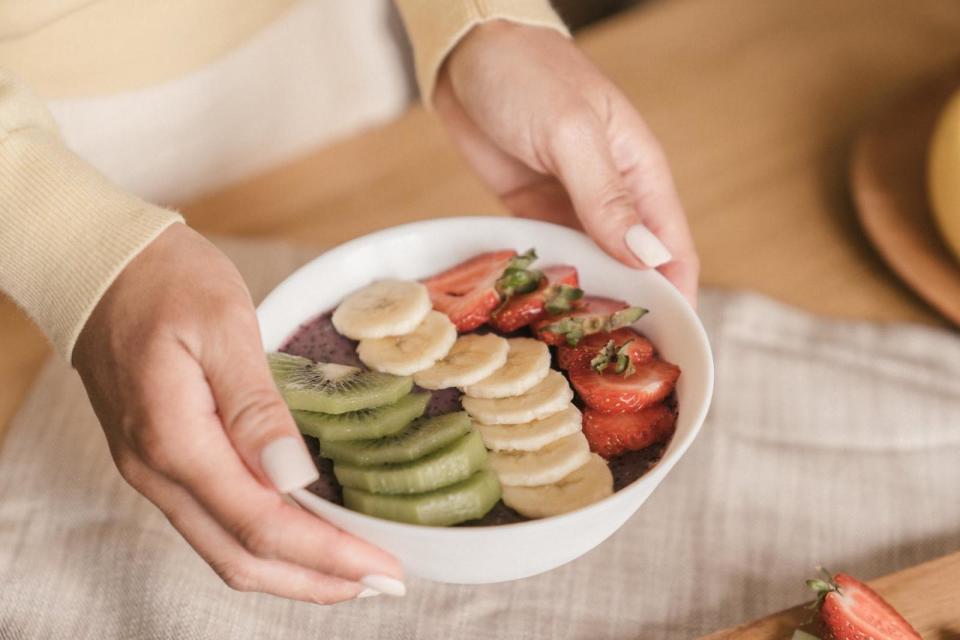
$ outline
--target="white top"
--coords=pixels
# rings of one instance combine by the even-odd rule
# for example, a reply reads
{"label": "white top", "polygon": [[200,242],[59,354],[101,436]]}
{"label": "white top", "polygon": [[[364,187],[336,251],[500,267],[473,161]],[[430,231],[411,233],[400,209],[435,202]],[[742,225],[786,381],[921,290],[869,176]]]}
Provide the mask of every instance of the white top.
{"label": "white top", "polygon": [[388,0],[353,0],[344,3],[325,0],[302,0],[238,48],[199,69],[173,81],[118,94],[50,101],[48,105],[59,124],[69,147],[124,188],[160,204],[175,205],[278,164],[365,127],[391,119],[404,109],[415,94],[398,20]]}

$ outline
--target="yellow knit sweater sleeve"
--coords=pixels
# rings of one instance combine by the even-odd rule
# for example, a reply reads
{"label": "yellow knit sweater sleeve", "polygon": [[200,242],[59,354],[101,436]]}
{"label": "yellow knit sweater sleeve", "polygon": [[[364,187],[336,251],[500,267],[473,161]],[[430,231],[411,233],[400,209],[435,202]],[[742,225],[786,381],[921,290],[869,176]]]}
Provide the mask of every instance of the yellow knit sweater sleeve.
{"label": "yellow knit sweater sleeve", "polygon": [[150,204],[120,190],[64,146],[50,113],[12,74],[0,69],[0,286],[47,334],[59,355],[69,360],[78,334],[101,296],[128,262],[170,224],[183,220],[177,213]]}
{"label": "yellow knit sweater sleeve", "polygon": [[550,28],[569,36],[569,32],[550,4],[549,0],[395,0],[413,45],[417,80],[425,106],[431,107],[437,73],[446,57],[459,41],[474,25],[491,20],[502,19],[527,25]]}

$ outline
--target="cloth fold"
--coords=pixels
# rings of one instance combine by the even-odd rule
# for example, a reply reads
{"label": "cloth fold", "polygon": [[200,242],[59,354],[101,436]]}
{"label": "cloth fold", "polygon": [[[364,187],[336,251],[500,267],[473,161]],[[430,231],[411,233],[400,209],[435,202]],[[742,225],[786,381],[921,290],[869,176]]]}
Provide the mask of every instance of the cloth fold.
{"label": "cloth fold", "polygon": [[[699,439],[647,503],[609,540],[579,560],[547,574],[512,583],[474,587],[442,585],[411,578],[406,599],[370,598],[327,608],[227,590],[155,508],[120,480],[76,374],[60,362],[50,362],[12,425],[0,456],[0,640],[35,638],[450,638],[689,638],[767,614],[809,598],[802,583],[818,564],[872,578],[955,550],[960,544],[960,341],[954,332],[913,326],[889,326],[824,320],[750,294],[706,291],[700,308],[716,354],[717,376],[715,404]],[[280,246],[231,243],[226,245],[258,298],[310,254]]]}

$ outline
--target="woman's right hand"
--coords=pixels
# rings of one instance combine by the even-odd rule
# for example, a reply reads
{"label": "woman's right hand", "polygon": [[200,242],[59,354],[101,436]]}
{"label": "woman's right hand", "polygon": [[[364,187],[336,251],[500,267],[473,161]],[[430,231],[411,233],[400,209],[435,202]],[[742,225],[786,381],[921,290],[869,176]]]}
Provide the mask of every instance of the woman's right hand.
{"label": "woman's right hand", "polygon": [[401,566],[391,555],[334,527],[288,502],[280,493],[305,486],[318,474],[287,408],[274,385],[263,352],[253,305],[242,278],[228,259],[200,235],[177,223],[166,230],[127,266],[99,302],[78,339],[72,356],[106,435],[113,458],[123,477],[160,509],[179,532],[229,586],[240,591],[259,591],[324,605],[379,592],[403,595]]}

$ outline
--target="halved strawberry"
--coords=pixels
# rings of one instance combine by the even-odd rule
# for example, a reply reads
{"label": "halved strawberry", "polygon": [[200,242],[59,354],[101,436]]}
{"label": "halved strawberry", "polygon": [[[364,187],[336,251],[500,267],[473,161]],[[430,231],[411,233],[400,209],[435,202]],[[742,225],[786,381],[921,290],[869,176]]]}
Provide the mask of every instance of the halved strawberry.
{"label": "halved strawberry", "polygon": [[491,325],[498,330],[507,333],[518,330],[543,316],[547,305],[569,304],[570,299],[576,299],[582,296],[582,291],[577,288],[579,282],[576,268],[568,265],[557,265],[544,268],[542,272],[544,278],[537,290],[529,293],[512,296],[491,314]]}
{"label": "halved strawberry", "polygon": [[676,421],[676,412],[663,404],[656,404],[637,412],[629,413],[610,414],[587,408],[583,413],[583,431],[592,451],[608,459],[615,457],[627,451],[639,450],[668,439],[674,433]]}
{"label": "halved strawberry", "polygon": [[574,347],[565,344],[559,345],[557,352],[558,367],[565,370],[582,365],[588,365],[612,339],[616,352],[627,356],[635,366],[648,361],[654,357],[654,345],[644,336],[630,327],[626,327],[610,332],[600,332],[586,336]]}
{"label": "halved strawberry", "polygon": [[537,338],[551,345],[567,344],[575,347],[583,337],[603,331],[611,331],[630,325],[646,313],[646,309],[631,307],[622,301],[596,296],[585,296],[576,303],[572,311],[559,315],[548,315],[532,324],[533,329]]}
{"label": "halved strawberry", "polygon": [[443,272],[422,281],[428,289],[434,308],[446,314],[461,333],[475,329],[489,320],[491,313],[501,303],[501,297],[497,289],[497,283],[513,259],[518,256],[515,250],[502,250],[478,255]]}
{"label": "halved strawberry", "polygon": [[826,580],[807,580],[808,586],[819,594],[815,605],[819,608],[818,618],[825,631],[824,640],[921,640],[920,634],[888,603],[868,586],[845,573],[832,576],[826,571]]}
{"label": "halved strawberry", "polygon": [[611,372],[600,373],[588,366],[577,366],[568,371],[570,381],[584,402],[590,407],[606,413],[620,413],[635,412],[661,401],[671,393],[681,372],[677,365],[658,359],[653,359],[635,366],[635,371],[627,375]]}

